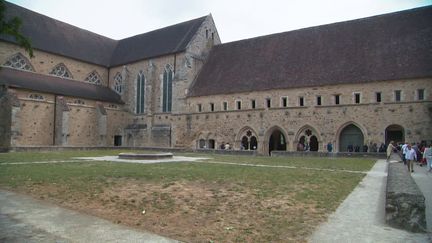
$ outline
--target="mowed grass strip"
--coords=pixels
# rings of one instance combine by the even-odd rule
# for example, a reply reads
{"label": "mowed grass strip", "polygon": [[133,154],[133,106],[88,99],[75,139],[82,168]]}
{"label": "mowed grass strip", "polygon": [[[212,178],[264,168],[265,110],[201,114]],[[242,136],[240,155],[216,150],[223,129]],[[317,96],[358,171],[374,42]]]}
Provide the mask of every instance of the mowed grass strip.
{"label": "mowed grass strip", "polygon": [[[337,171],[331,172],[306,170],[224,165],[220,164],[187,163],[138,164],[103,162],[87,162],[68,164],[6,165],[0,167],[0,187],[29,194],[35,197],[87,213],[108,219],[114,222],[136,227],[187,242],[274,242],[305,241],[317,225],[325,220],[362,179],[364,175]],[[267,161],[272,158],[259,157],[212,156],[213,160],[232,162],[242,160],[263,163],[295,163],[300,162],[280,159]],[[331,160],[337,168],[343,168],[343,159]],[[359,160],[366,165],[372,166],[373,160]],[[93,153],[83,153],[84,157],[93,156]],[[308,168],[314,165],[313,161],[308,160]],[[25,153],[14,153],[25,157]],[[58,155],[47,155],[51,158]],[[34,159],[40,162],[40,157]]]}

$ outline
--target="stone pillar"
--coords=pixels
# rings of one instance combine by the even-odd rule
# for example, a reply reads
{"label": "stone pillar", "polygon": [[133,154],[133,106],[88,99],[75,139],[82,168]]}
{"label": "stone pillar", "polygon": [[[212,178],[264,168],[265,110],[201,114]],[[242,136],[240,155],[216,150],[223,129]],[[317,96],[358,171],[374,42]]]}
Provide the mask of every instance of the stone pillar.
{"label": "stone pillar", "polygon": [[107,113],[102,103],[97,102],[96,107],[97,105],[97,117],[98,137],[98,145],[101,146],[105,146],[107,145],[106,141],[107,131]]}
{"label": "stone pillar", "polygon": [[3,152],[8,151],[11,145],[11,128],[12,120],[11,122],[12,112],[11,98],[6,86],[1,86],[0,89],[0,108],[1,106],[0,113],[0,152]]}
{"label": "stone pillar", "polygon": [[62,146],[64,146],[68,144],[69,129],[69,115],[70,109],[65,100],[63,96],[56,96],[55,103],[56,101],[55,110],[55,141],[55,145]]}

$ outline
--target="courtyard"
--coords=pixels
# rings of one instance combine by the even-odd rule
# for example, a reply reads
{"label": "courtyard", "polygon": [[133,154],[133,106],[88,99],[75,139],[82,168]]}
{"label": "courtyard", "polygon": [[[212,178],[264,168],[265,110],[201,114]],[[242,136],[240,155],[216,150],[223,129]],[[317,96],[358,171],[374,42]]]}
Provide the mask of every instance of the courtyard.
{"label": "courtyard", "polygon": [[145,164],[77,159],[80,157],[92,157],[113,156],[122,151],[75,151],[71,152],[12,153],[0,154],[0,188],[28,195],[34,198],[87,214],[106,219],[114,223],[147,231],[174,239],[187,242],[267,242],[306,241],[316,227],[328,217],[357,185],[374,163],[374,159],[335,158],[261,157],[179,153],[174,155],[189,157],[199,157],[193,162],[169,162]]}

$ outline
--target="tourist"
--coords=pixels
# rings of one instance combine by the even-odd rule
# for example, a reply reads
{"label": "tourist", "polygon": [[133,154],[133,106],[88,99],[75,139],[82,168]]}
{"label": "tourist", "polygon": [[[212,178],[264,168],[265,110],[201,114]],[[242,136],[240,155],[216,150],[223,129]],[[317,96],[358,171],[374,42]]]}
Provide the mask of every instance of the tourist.
{"label": "tourist", "polygon": [[417,159],[417,156],[416,151],[412,148],[411,144],[408,144],[407,147],[405,155],[406,162],[408,167],[408,171],[414,172],[413,167],[414,161],[418,160]]}
{"label": "tourist", "polygon": [[356,152],[360,152],[360,146],[359,145],[355,145],[354,150]]}
{"label": "tourist", "polygon": [[328,142],[327,146],[327,150],[330,154],[332,152],[333,148],[333,144],[330,142]]}
{"label": "tourist", "polygon": [[402,146],[402,153],[403,157],[402,157],[404,164],[405,166],[406,164],[406,154],[408,146],[408,144],[406,141]]}
{"label": "tourist", "polygon": [[225,143],[223,141],[221,145],[220,144],[220,149],[223,150],[225,149]]}
{"label": "tourist", "polygon": [[428,172],[432,172],[432,143],[428,145],[430,146],[428,148],[427,146],[424,152],[424,157],[425,157],[427,162],[427,166]]}
{"label": "tourist", "polygon": [[229,150],[230,148],[230,144],[228,142],[225,146],[225,150]]}
{"label": "tourist", "polygon": [[386,150],[387,154],[387,162],[389,162],[389,160],[391,156],[391,155],[393,152],[395,148],[393,144],[394,144],[394,141],[391,141],[387,147],[387,152]]}
{"label": "tourist", "polygon": [[362,152],[366,152],[367,154],[369,147],[368,149],[368,145],[366,144],[364,144],[362,150]]}

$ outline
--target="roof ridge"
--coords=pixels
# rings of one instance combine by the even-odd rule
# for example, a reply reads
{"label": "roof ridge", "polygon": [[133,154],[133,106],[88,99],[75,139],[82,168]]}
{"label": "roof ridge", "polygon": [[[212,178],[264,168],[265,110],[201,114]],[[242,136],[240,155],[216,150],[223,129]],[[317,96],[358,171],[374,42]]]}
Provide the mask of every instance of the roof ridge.
{"label": "roof ridge", "polygon": [[[198,20],[202,20],[199,22],[199,26],[201,26],[204,21],[207,17],[208,16],[203,17],[196,19],[196,21],[193,26],[190,27],[176,47],[174,48],[173,52],[181,51],[179,49],[183,44],[183,42],[185,42],[188,35],[192,32],[195,27],[195,25],[198,25]],[[191,39],[187,42],[188,43],[189,43]]]}

